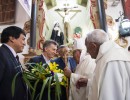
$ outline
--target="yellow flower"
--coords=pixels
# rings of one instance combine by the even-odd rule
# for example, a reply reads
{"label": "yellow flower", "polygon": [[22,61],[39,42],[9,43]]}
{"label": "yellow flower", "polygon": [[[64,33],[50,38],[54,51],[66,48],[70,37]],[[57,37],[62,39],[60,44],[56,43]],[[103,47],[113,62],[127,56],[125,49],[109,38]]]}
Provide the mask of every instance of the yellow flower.
{"label": "yellow flower", "polygon": [[[67,85],[67,79],[64,75],[63,70],[59,69],[58,67],[59,65],[55,62],[49,63],[49,65],[46,69],[44,66],[46,66],[40,63],[37,63],[36,66],[31,69],[31,74],[32,72],[35,76],[36,74],[36,77],[39,79],[44,80],[48,77],[53,76],[55,76],[53,75],[57,73],[60,85],[62,85],[66,87]],[[52,84],[51,82],[52,85],[54,83],[55,85],[55,80]]]}
{"label": "yellow flower", "polygon": [[67,78],[64,74],[63,79],[66,83],[67,79]]}
{"label": "yellow flower", "polygon": [[62,72],[61,71],[60,69],[56,69],[54,70],[53,71],[53,72],[58,73]]}
{"label": "yellow flower", "polygon": [[49,66],[50,70],[53,71],[57,69],[57,66],[60,66],[54,62],[52,63],[50,63]]}
{"label": "yellow flower", "polygon": [[60,84],[66,87],[67,85],[67,78],[64,74],[64,76],[62,76],[62,82],[61,80]]}

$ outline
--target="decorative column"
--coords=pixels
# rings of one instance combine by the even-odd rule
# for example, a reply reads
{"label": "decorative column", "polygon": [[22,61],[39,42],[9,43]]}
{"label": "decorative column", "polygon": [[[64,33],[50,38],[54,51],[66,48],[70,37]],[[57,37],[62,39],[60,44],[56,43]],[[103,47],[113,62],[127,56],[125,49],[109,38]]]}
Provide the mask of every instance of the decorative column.
{"label": "decorative column", "polygon": [[107,32],[107,26],[106,21],[106,17],[104,5],[104,1],[102,0],[97,0],[98,5],[99,17],[100,24],[100,28]]}
{"label": "decorative column", "polygon": [[24,30],[28,33],[30,33],[30,37],[27,41],[28,46],[29,44],[29,49],[28,54],[24,54],[22,55],[26,58],[24,58],[24,63],[25,63],[32,57],[36,55],[36,33],[37,19],[37,0],[33,0],[32,3],[31,16],[31,20],[26,22],[24,26]]}
{"label": "decorative column", "polygon": [[42,52],[43,44],[45,40],[45,37],[43,35],[44,28],[45,18],[44,3],[44,0],[38,0],[37,5],[38,6],[37,9],[38,7],[37,12],[37,28],[36,41],[36,48],[37,54],[41,54]]}
{"label": "decorative column", "polygon": [[32,51],[33,52],[36,48],[36,21],[37,23],[36,19],[37,20],[36,16],[37,18],[37,0],[33,0],[32,3],[31,17],[31,22],[30,35],[30,51]]}

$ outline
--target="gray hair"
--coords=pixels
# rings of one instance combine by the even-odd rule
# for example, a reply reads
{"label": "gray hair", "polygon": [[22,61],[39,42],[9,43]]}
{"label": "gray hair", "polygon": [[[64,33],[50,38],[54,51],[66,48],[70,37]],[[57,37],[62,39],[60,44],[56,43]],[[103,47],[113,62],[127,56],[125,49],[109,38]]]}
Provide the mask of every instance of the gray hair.
{"label": "gray hair", "polygon": [[56,41],[52,40],[46,40],[43,44],[43,51],[45,51],[45,48],[51,45],[52,44],[57,46],[58,48],[58,43]]}
{"label": "gray hair", "polygon": [[95,31],[90,32],[87,36],[87,42],[94,42],[101,45],[102,44],[107,41],[109,40],[109,36],[104,30],[98,29],[93,30]]}
{"label": "gray hair", "polygon": [[65,45],[61,45],[57,48],[60,49],[62,48],[69,47]]}

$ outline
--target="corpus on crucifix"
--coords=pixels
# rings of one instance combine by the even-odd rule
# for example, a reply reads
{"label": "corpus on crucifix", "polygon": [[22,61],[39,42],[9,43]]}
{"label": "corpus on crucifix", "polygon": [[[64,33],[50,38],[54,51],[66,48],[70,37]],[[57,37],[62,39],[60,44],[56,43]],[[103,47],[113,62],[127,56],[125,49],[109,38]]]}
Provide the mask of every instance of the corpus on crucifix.
{"label": "corpus on crucifix", "polygon": [[[81,12],[81,10],[75,9],[75,8],[77,8],[77,6],[74,7],[70,7],[70,8],[69,7],[62,8],[60,9],[60,8],[56,9],[57,13],[63,18],[63,24],[64,24],[64,34],[65,34],[65,41],[67,44],[69,41],[68,39],[69,39],[69,31],[68,30],[69,29],[69,23],[75,16],[78,12]],[[74,9],[73,9],[74,8]]]}

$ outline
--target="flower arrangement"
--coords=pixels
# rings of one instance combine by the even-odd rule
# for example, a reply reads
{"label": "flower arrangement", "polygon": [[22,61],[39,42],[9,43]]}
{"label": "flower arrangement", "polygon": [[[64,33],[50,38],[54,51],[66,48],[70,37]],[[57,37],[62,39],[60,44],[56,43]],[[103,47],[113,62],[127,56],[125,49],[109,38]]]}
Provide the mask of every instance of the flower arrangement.
{"label": "flower arrangement", "polygon": [[[60,86],[62,85],[62,86],[66,87],[67,85],[67,78],[64,76],[63,71],[64,70],[58,69],[58,63],[57,65],[54,61],[53,63],[45,64],[44,65],[41,63],[28,63],[24,65],[27,66],[31,69],[29,70],[25,70],[22,72],[23,78],[25,82],[28,86],[31,92],[31,99],[34,100],[35,96],[36,88],[39,82],[43,83],[42,84],[42,87],[40,93],[39,100],[43,99],[42,98],[43,93],[46,86],[48,89],[48,100],[50,100],[50,95],[51,87],[55,87],[55,98],[57,98],[57,100],[60,100],[61,90]],[[18,74],[16,74],[13,80],[12,85],[12,95],[14,95],[15,85],[15,81]],[[31,82],[35,82],[34,83],[32,86]]]}

